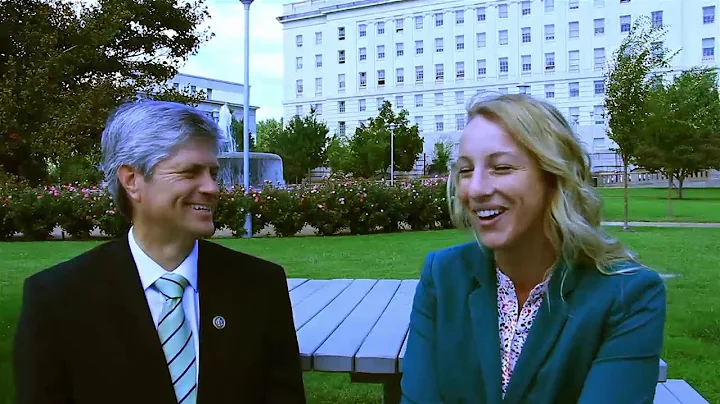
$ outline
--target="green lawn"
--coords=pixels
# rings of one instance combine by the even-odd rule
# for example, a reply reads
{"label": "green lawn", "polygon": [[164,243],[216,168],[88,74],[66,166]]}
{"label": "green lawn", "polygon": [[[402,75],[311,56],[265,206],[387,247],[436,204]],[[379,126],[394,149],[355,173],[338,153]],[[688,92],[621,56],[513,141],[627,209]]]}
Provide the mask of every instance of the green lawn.
{"label": "green lawn", "polygon": [[[633,232],[622,233],[615,229],[610,229],[638,252],[645,263],[663,273],[676,273],[682,276],[668,280],[668,318],[666,342],[663,358],[668,362],[670,377],[686,379],[711,402],[720,402],[720,382],[716,377],[720,359],[720,285],[718,281],[717,258],[720,254],[720,229],[635,228]],[[468,240],[468,236],[456,230],[360,236],[316,237],[249,239],[220,239],[219,243],[273,260],[285,266],[289,277],[330,278],[375,277],[380,278],[417,278],[424,258],[428,252]],[[0,372],[0,403],[12,403],[11,342],[20,302],[22,280],[34,272],[91,248],[99,242],[52,241],[48,242],[18,242],[0,243]],[[380,388],[375,385],[351,384],[346,375],[306,373],[306,386],[310,403],[380,403]]]}
{"label": "green lawn", "polygon": [[[668,216],[667,189],[649,188],[629,188],[629,221],[713,222],[720,222],[720,188],[684,188],[684,199],[672,199],[673,216]],[[603,219],[609,221],[623,221],[623,188],[597,188],[604,201]]]}

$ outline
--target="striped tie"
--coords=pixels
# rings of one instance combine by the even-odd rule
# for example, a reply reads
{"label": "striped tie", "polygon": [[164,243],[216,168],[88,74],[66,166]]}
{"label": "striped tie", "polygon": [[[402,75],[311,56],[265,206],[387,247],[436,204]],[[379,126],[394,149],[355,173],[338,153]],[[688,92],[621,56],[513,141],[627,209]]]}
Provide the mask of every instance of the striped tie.
{"label": "striped tie", "polygon": [[182,297],[184,289],[188,285],[188,281],[181,275],[173,273],[166,273],[153,284],[165,296],[166,300],[159,318],[158,333],[166,359],[178,403],[187,404],[195,404],[197,392],[196,377],[196,371],[197,367],[195,350],[190,323],[186,321],[182,305]]}

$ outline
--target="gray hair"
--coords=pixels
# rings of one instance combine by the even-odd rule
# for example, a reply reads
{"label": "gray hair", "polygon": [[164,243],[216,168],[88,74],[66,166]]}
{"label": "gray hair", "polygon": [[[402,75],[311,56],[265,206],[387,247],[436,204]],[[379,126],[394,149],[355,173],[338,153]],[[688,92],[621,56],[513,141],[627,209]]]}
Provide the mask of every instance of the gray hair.
{"label": "gray hair", "polygon": [[107,190],[122,213],[130,219],[131,209],[124,189],[119,182],[117,174],[120,167],[124,165],[130,166],[137,170],[147,179],[151,178],[158,163],[171,156],[178,148],[191,141],[198,140],[210,141],[214,145],[215,153],[219,153],[222,136],[219,127],[212,119],[193,107],[178,103],[146,100],[148,101],[130,102],[119,106],[108,118],[101,140],[102,158],[101,169],[104,173]]}

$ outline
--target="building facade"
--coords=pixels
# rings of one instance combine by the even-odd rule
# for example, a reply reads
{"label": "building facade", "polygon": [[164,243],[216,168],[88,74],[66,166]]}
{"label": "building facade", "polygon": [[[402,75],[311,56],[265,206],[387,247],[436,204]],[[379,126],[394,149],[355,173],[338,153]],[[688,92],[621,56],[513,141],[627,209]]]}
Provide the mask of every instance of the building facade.
{"label": "building facade", "polygon": [[[166,84],[178,90],[187,89],[192,92],[201,91],[205,91],[206,97],[196,108],[204,112],[218,122],[220,109],[226,103],[237,120],[242,121],[244,117],[244,84],[187,74],[179,73]],[[257,106],[250,106],[249,115],[249,133],[256,133],[256,118]]]}
{"label": "building facade", "polygon": [[466,119],[466,105],[474,95],[488,91],[499,93],[527,93],[552,101],[577,128],[598,170],[614,166],[617,159],[611,149],[614,145],[606,135],[603,102],[607,63],[638,16],[647,14],[654,23],[670,26],[665,45],[680,52],[673,60],[673,70],[682,70],[699,65],[717,65],[715,54],[716,41],[720,36],[720,24],[716,19],[718,0],[358,0],[307,0],[284,5],[282,16],[278,17],[284,32],[284,118],[309,113],[311,106],[327,122],[331,133],[351,135],[360,123],[377,114],[377,108],[385,100],[391,101],[395,110],[407,109],[411,123],[417,124],[425,140],[425,152],[431,154],[435,141],[446,140],[456,143]]}

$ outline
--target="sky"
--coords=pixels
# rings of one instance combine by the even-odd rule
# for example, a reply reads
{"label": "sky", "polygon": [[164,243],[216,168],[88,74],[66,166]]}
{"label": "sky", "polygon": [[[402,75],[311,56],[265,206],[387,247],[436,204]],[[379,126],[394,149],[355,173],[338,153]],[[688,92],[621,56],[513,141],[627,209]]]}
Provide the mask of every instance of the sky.
{"label": "sky", "polygon": [[[282,43],[282,25],[275,19],[282,14],[282,4],[292,2],[289,0],[255,0],[250,8],[250,104],[260,107],[257,113],[257,120],[282,117],[283,72]],[[216,35],[200,47],[197,54],[190,57],[184,66],[179,69],[181,73],[197,75],[210,78],[244,83],[244,7],[239,0],[206,0],[211,18],[205,22]]]}

